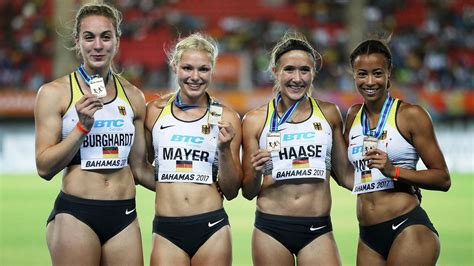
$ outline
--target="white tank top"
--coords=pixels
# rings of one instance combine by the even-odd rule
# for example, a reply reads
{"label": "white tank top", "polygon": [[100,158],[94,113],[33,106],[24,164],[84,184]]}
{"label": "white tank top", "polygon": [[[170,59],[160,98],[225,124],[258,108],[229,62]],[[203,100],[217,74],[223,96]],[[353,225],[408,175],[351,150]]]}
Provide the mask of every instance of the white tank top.
{"label": "white tank top", "polygon": [[[348,157],[355,169],[353,194],[358,194],[371,192],[390,189],[394,189],[394,183],[392,179],[383,175],[378,169],[368,169],[367,162],[363,160],[362,150],[364,137],[362,133],[362,115],[363,105],[355,118],[350,130],[349,136]],[[418,161],[419,157],[415,149],[399,132],[396,123],[396,114],[401,101],[396,98],[390,111],[383,133],[378,142],[378,148],[388,154],[389,159],[393,165],[408,169],[416,169],[416,165]]]}
{"label": "white tank top", "polygon": [[[278,128],[281,137],[281,147],[280,151],[271,151],[271,158],[264,167],[263,172],[263,176],[272,175],[273,180],[278,181],[282,180],[308,178],[313,178],[326,179],[326,172],[331,170],[332,129],[320,109],[316,102],[313,98],[309,98],[312,111],[310,116],[304,121],[296,123],[286,122],[280,125]],[[259,139],[259,145],[260,149],[267,149],[267,135],[270,130],[270,124],[273,110],[275,110],[274,101],[271,101],[268,105],[267,115],[265,125]]]}
{"label": "white tank top", "polygon": [[[76,155],[71,164],[79,163],[80,159],[81,168],[86,170],[99,169],[117,169],[122,168],[128,165],[128,156],[134,140],[134,136],[135,128],[133,123],[134,117],[134,113],[126,94],[118,78],[112,75],[116,91],[116,97],[108,103],[105,103],[102,109],[96,111],[94,115],[95,122],[91,130],[87,135],[80,148],[79,155],[79,159]],[[70,74],[71,94],[71,101],[65,114],[62,119],[62,138],[64,139],[74,128],[79,120],[75,107],[76,102],[84,95],[74,72]]]}
{"label": "white tank top", "polygon": [[217,126],[213,125],[208,125],[208,111],[200,118],[194,121],[183,121],[175,117],[173,113],[172,108],[174,97],[172,97],[162,111],[154,125],[152,130],[153,144],[155,155],[155,179],[159,182],[193,183],[210,184],[217,181],[218,160],[217,149],[217,142],[219,130]]}

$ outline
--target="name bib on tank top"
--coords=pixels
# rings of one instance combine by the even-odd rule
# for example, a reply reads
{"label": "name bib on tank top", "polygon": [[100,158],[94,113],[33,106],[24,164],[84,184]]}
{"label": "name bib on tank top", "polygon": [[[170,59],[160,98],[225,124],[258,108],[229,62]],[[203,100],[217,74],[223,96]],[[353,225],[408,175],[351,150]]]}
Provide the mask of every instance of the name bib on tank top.
{"label": "name bib on tank top", "polygon": [[[270,150],[271,158],[265,165],[262,171],[263,175],[267,176],[271,175],[275,182],[294,179],[318,179],[325,180],[327,175],[331,168],[331,160],[332,132],[331,127],[325,118],[315,100],[310,97],[308,98],[311,108],[311,112],[306,120],[299,122],[289,122],[284,117],[291,116],[291,110],[284,113],[283,118],[279,119],[275,119],[277,101],[274,100],[268,104],[268,115],[261,135],[259,139],[259,148]],[[268,138],[277,132],[276,138]]]}
{"label": "name bib on tank top", "polygon": [[[106,169],[119,169],[127,166],[129,154],[134,141],[135,126],[134,125],[134,112],[122,86],[118,78],[109,71],[110,82],[114,82],[114,88],[116,92],[116,97],[111,101],[104,104],[102,109],[96,111],[94,115],[94,123],[90,131],[86,136],[81,145],[78,158],[73,164],[78,164],[80,159],[81,168],[85,170]],[[68,108],[62,118],[62,139],[66,138],[75,127],[79,119],[74,105],[83,95],[75,73],[70,73],[72,99]],[[84,80],[88,82],[91,80]]]}
{"label": "name bib on tank top", "polygon": [[352,189],[353,194],[359,194],[378,191],[390,189],[394,188],[394,183],[392,179],[386,177],[377,169],[366,169],[368,170],[358,171],[356,169],[355,176],[355,182],[353,190]]}
{"label": "name bib on tank top", "polygon": [[318,141],[317,132],[310,132],[295,134],[282,134],[282,143],[280,151],[272,151],[271,154],[273,165],[272,178],[276,181],[292,179],[311,178],[326,179],[326,167],[325,160],[327,149],[327,145],[320,140],[327,137],[321,134]]}
{"label": "name bib on tank top", "polygon": [[195,121],[185,122],[174,117],[171,107],[173,103],[171,100],[163,110],[152,131],[153,137],[153,144],[155,152],[155,163],[156,171],[155,178],[158,182],[175,183],[188,183],[211,184],[215,181],[214,172],[217,172],[214,166],[217,156],[217,140],[219,131],[217,126],[208,124],[207,112],[203,117]]}
{"label": "name bib on tank top", "polygon": [[194,183],[211,184],[213,183],[212,172],[212,165],[209,161],[212,153],[215,153],[215,150],[194,149],[190,147],[162,147],[162,154],[163,156],[159,164],[158,182]]}

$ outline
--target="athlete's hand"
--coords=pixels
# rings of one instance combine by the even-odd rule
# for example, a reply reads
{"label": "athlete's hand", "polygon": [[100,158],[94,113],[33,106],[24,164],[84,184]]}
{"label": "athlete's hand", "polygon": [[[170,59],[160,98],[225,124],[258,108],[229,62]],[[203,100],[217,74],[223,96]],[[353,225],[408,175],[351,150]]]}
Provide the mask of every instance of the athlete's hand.
{"label": "athlete's hand", "polygon": [[251,155],[251,162],[255,172],[261,172],[266,162],[270,160],[271,156],[270,152],[264,149],[259,149]]}
{"label": "athlete's hand", "polygon": [[75,105],[76,110],[79,120],[84,127],[88,130],[92,128],[94,121],[94,115],[96,111],[102,109],[103,105],[103,100],[98,98],[98,97],[86,92],[78,101]]}
{"label": "athlete's hand", "polygon": [[217,125],[219,129],[218,140],[217,144],[219,149],[225,146],[231,147],[230,146],[230,144],[235,135],[235,131],[231,123],[229,122],[223,121],[219,121]]}
{"label": "athlete's hand", "polygon": [[387,153],[381,150],[377,149],[373,149],[369,151],[368,152],[364,158],[364,160],[368,161],[368,167],[372,169],[372,168],[376,168],[380,170],[385,176],[391,177],[395,170],[395,169],[388,157]]}

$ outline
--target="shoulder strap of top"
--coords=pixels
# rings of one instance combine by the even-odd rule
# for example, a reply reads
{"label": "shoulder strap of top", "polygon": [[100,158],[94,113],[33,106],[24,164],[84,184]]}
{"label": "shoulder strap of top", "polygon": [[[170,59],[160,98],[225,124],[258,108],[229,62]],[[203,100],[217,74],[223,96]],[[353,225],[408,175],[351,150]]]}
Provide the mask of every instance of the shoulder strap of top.
{"label": "shoulder strap of top", "polygon": [[396,128],[396,115],[398,108],[398,107],[401,102],[398,98],[395,98],[392,106],[389,113],[387,120],[387,125],[388,123],[391,127]]}
{"label": "shoulder strap of top", "polygon": [[318,117],[322,119],[325,119],[325,117],[320,108],[315,99],[311,97],[309,97],[310,103],[312,107],[312,116],[314,116]]}
{"label": "shoulder strap of top", "polygon": [[68,106],[67,109],[68,110],[75,105],[75,104],[83,95],[83,93],[80,87],[76,74],[76,72],[73,72],[69,74],[70,88],[71,98]]}
{"label": "shoulder strap of top", "polygon": [[265,126],[270,125],[271,121],[271,118],[274,110],[276,110],[275,104],[274,106],[275,101],[273,99],[268,103],[267,108],[267,112],[264,127],[265,129]]}

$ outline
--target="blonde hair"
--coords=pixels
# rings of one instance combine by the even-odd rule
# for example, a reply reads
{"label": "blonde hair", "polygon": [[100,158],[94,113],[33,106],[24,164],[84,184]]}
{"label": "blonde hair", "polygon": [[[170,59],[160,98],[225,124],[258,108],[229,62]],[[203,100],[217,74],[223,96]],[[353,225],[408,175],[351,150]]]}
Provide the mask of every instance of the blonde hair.
{"label": "blonde hair", "polygon": [[176,66],[180,60],[183,52],[186,50],[197,50],[207,52],[211,61],[212,69],[214,70],[218,54],[218,50],[217,43],[211,36],[200,33],[194,33],[179,40],[176,44],[171,50],[167,52],[168,62],[171,67]]}

